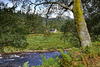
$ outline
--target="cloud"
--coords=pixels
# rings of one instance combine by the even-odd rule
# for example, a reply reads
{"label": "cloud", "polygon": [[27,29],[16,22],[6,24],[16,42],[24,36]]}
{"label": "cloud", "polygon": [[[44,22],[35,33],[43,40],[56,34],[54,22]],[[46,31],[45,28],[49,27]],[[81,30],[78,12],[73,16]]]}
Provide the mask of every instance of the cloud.
{"label": "cloud", "polygon": [[[70,11],[69,10],[65,12],[65,11],[61,9],[62,8],[58,6],[60,5],[55,5],[50,9],[50,13],[48,14],[49,18],[56,18],[58,16],[62,16],[60,17],[65,18],[65,16],[69,16],[70,18],[74,18],[73,13]],[[46,16],[49,6],[47,7],[42,8],[42,10],[40,10],[38,9],[36,13],[41,14],[42,17],[46,17]]]}
{"label": "cloud", "polygon": [[[70,18],[74,18],[73,15],[73,13],[72,12],[68,10],[67,12],[64,12],[64,10],[60,8],[62,7],[58,6],[60,5],[54,4],[52,8],[50,10],[49,15],[48,13],[49,18],[56,18],[57,16],[66,17],[64,16],[69,16]],[[47,12],[49,8],[49,6],[45,7],[42,5],[38,6],[37,7],[36,13],[40,14],[42,17],[46,17]],[[0,0],[1,1],[5,3],[6,5],[8,2],[8,7],[12,7],[14,5],[8,0]],[[21,4],[16,8],[17,12],[19,10],[21,10],[21,8],[22,4]],[[33,9],[34,5],[32,5],[31,8],[33,10],[30,10],[30,13],[33,13],[34,11],[34,7]],[[27,10],[26,8],[25,10]],[[41,9],[41,10],[40,11],[40,9]]]}

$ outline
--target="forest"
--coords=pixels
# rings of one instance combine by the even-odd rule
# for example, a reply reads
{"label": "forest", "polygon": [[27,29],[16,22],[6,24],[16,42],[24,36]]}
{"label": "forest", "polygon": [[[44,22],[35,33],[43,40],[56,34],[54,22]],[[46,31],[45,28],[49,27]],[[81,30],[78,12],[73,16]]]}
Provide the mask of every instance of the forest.
{"label": "forest", "polygon": [[[100,15],[100,0],[5,0],[1,0],[0,3],[0,67],[99,67],[100,65],[100,19],[99,21]],[[9,61],[6,60],[10,59]],[[15,60],[11,60],[11,59],[13,59]]]}

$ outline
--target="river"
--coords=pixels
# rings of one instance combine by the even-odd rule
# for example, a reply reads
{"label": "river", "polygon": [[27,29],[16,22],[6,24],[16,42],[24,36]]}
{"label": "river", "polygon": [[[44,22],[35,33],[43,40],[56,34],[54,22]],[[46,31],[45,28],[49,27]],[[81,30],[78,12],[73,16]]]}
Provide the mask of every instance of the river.
{"label": "river", "polygon": [[[41,58],[40,54],[47,57],[46,58],[46,59],[51,58],[56,58],[54,57],[59,56],[62,54],[59,52],[55,51],[53,52],[47,52],[41,53],[31,52],[27,53],[29,52],[25,53],[13,54],[11,54],[7,55],[9,54],[5,55],[1,55],[0,53],[0,67],[17,67],[22,65],[26,62],[29,61],[29,66],[35,66],[43,64],[41,63],[42,59],[42,56]],[[67,53],[67,51],[64,51],[64,53]]]}

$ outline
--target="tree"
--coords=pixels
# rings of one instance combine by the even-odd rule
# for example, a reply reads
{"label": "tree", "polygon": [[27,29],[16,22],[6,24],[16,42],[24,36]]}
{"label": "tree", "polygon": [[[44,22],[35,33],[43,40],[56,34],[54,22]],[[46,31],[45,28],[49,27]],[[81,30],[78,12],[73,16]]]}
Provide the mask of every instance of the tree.
{"label": "tree", "polygon": [[74,22],[72,21],[74,20],[67,20],[69,19],[65,20],[65,22],[61,27],[61,32],[64,32],[62,38],[60,39],[64,39],[64,44],[67,40],[72,46],[77,47],[81,47],[77,33],[76,27]]}
{"label": "tree", "polygon": [[0,7],[2,7],[0,10],[0,47],[1,45],[0,49],[3,49],[3,47],[8,46],[12,46],[18,48],[23,48],[29,44],[27,43],[25,35],[26,35],[26,29],[25,31],[24,26],[21,22],[21,18],[20,20],[19,14],[17,17],[17,13],[14,13],[15,7],[9,8],[8,8],[4,5],[6,4],[2,5],[4,3],[0,3]]}
{"label": "tree", "polygon": [[[32,2],[31,0],[30,1],[28,0],[23,1],[26,2],[22,4],[26,5],[27,4],[30,6],[28,7],[29,9],[32,4],[35,5],[34,8],[34,12],[35,14],[36,7],[40,5],[46,4],[48,4],[43,6],[49,6],[48,11],[47,9],[47,13],[46,15],[47,15],[48,18],[48,15],[47,14],[48,14],[51,12],[49,12],[51,7],[55,4],[56,4],[60,5],[61,10],[65,11],[69,10],[73,12],[74,16],[74,21],[76,24],[76,26],[78,34],[79,39],[82,47],[84,47],[88,45],[89,47],[91,44],[91,40],[87,27],[87,25],[84,19],[83,10],[81,0],[69,0],[71,1],[67,0],[69,1],[65,0],[36,0]],[[73,8],[72,9],[70,8],[73,4]]]}
{"label": "tree", "polygon": [[67,10],[68,10],[68,9],[72,11],[74,15],[74,21],[76,24],[76,26],[78,34],[79,39],[81,43],[81,46],[84,47],[88,45],[88,46],[92,44],[91,43],[90,35],[89,35],[86,23],[84,19],[83,10],[81,0],[74,0],[67,6],[71,6],[73,2],[73,8],[72,9],[66,6],[65,6],[62,4],[58,2],[51,2],[51,1],[43,3],[37,4],[36,6],[41,4],[45,4],[48,3],[46,4],[51,3],[55,3],[59,5]]}
{"label": "tree", "polygon": [[87,27],[86,23],[84,19],[83,10],[81,2],[81,0],[74,0],[73,11],[74,15],[74,19],[75,21],[78,34],[82,47],[86,46],[89,45],[87,46],[91,45],[91,41],[89,33]]}
{"label": "tree", "polygon": [[37,14],[27,14],[29,13],[25,14],[26,18],[25,21],[26,19],[25,23],[28,25],[26,25],[28,29],[30,34],[33,33],[43,33],[44,32],[44,28],[43,23],[41,16],[40,16]]}
{"label": "tree", "polygon": [[87,0],[82,0],[84,12],[84,14],[87,24],[88,29],[91,37],[92,41],[100,41],[99,37],[100,39],[100,20],[99,22],[100,18],[100,0],[91,0],[93,1]]}

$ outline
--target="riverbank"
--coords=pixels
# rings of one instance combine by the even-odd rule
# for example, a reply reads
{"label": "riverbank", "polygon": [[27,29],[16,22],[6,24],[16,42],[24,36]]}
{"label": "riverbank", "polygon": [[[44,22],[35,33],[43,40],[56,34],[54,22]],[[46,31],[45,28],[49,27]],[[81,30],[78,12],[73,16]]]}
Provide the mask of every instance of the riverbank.
{"label": "riverbank", "polygon": [[[7,46],[3,47],[1,51],[0,52],[6,52],[4,53],[11,52],[21,52],[19,51],[23,52],[24,51],[33,52],[34,49],[34,51],[39,52],[37,51],[36,50],[46,50],[47,52],[50,51],[60,49],[67,49],[73,47],[73,45],[74,45],[77,43],[73,44],[71,42],[75,43],[72,41],[69,42],[66,38],[66,40],[64,40],[63,33],[51,33],[50,35],[46,36],[43,35],[45,34],[29,34],[26,36],[26,40],[28,44],[27,46],[24,46],[25,48],[11,46]],[[68,35],[70,36],[69,33]],[[42,51],[39,51],[40,52]]]}
{"label": "riverbank", "polygon": [[[8,54],[13,54],[26,53],[38,53],[51,52],[58,51],[59,53],[60,49],[54,49],[56,50],[52,49],[50,50],[25,50],[21,51],[9,52],[2,52],[0,53],[1,55]],[[67,51],[72,49],[70,48],[68,49],[62,49],[63,51]]]}

